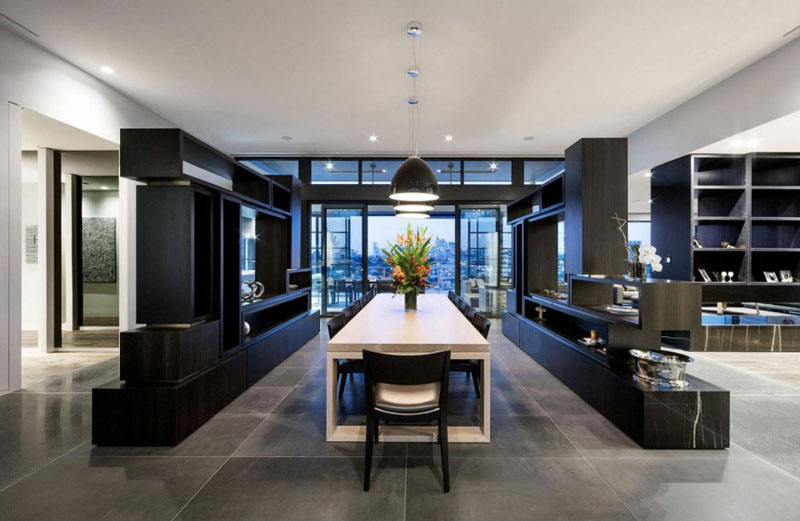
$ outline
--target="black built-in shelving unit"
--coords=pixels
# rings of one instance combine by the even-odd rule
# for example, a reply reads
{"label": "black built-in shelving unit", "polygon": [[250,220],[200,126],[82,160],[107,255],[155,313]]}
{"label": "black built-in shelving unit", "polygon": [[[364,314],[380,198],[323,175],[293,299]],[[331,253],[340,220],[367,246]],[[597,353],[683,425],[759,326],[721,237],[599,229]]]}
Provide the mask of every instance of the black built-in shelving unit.
{"label": "black built-in shelving unit", "polygon": [[[507,211],[513,230],[513,282],[501,327],[506,336],[644,448],[723,448],[728,446],[729,417],[729,393],[697,378],[689,377],[690,387],[682,390],[651,387],[633,379],[629,348],[658,348],[663,331],[690,331],[693,342],[698,340],[700,325],[700,285],[694,283],[628,279],[619,274],[626,270],[625,246],[613,216],[627,218],[627,145],[625,139],[582,139],[566,150],[564,175],[510,204]],[[604,306],[614,303],[622,285],[638,289],[637,315],[631,316],[608,313]],[[564,228],[564,254],[567,280],[558,280],[559,224]],[[590,349],[579,341],[595,330],[607,343]],[[708,205],[730,203],[725,197]]]}
{"label": "black built-in shelving unit", "polygon": [[[99,445],[176,445],[320,331],[319,313],[311,310],[309,288],[288,291],[287,280],[293,270],[299,270],[299,196],[291,179],[266,177],[178,129],[122,129],[121,134],[121,176],[148,183],[137,187],[137,321],[147,325],[120,334],[120,379],[93,389],[93,442]],[[264,285],[264,294],[254,301],[242,301],[243,211],[254,218],[254,278]]]}
{"label": "black built-in shelving unit", "polygon": [[[654,168],[651,177],[651,229],[652,243],[669,262],[657,276],[666,279],[703,281],[699,270],[704,269],[713,281],[704,284],[703,298],[705,302],[725,301],[796,302],[800,300],[800,155],[780,153],[754,153],[743,155],[691,155],[682,157]],[[781,270],[791,270],[796,283],[767,283],[764,271],[777,273]],[[724,282],[713,280],[713,272],[734,272],[734,282]],[[693,242],[695,237],[703,247],[699,249]],[[728,242],[732,247],[722,247],[722,241]]]}

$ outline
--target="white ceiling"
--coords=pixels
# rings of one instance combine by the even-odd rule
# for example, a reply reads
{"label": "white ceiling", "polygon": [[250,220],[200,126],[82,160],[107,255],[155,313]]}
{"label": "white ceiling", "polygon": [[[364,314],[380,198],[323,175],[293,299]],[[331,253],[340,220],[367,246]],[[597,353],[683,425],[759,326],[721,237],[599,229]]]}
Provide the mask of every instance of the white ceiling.
{"label": "white ceiling", "polygon": [[22,109],[22,150],[27,151],[32,151],[42,147],[65,151],[109,151],[118,150],[118,145],[106,140],[28,109]]}
{"label": "white ceiling", "polygon": [[[0,11],[40,35],[36,42],[102,79],[197,136],[230,153],[404,153],[407,148],[407,38],[403,29],[409,20],[420,20],[425,28],[420,46],[422,138],[422,154],[558,154],[578,137],[624,136],[799,35],[781,36],[800,23],[800,3],[796,0],[500,0],[336,0],[251,1],[243,0],[69,0],[0,0]],[[117,74],[108,77],[99,72],[100,65],[113,66]],[[367,141],[371,132],[380,136],[377,144]],[[454,142],[444,142],[443,135],[454,134]]]}

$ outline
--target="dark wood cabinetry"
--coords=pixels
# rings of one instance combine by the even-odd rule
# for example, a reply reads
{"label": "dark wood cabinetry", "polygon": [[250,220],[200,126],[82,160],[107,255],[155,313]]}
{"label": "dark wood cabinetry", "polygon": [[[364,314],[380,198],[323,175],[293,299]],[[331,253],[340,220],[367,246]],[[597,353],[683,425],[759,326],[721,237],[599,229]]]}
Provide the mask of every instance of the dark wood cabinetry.
{"label": "dark wood cabinetry", "polygon": [[[664,270],[654,276],[666,279],[703,281],[703,302],[740,302],[744,301],[777,302],[796,302],[800,297],[800,283],[768,283],[764,272],[790,271],[795,281],[800,281],[800,161],[800,155],[788,154],[755,153],[744,155],[692,155],[679,158],[653,169],[651,179],[651,241],[665,259]],[[733,273],[733,281],[717,280],[724,273]],[[704,283],[703,271],[712,279]]]}
{"label": "dark wood cabinetry", "polygon": [[[122,129],[121,134],[121,175],[150,183],[137,188],[137,321],[147,325],[121,334],[120,380],[93,389],[93,442],[100,445],[176,445],[316,334],[319,329],[319,313],[311,310],[309,288],[288,291],[294,251],[299,251],[300,208],[292,181],[265,177],[177,129]],[[262,282],[265,293],[256,299],[243,302],[243,270],[247,270],[247,279]],[[304,280],[299,269],[294,276]]]}

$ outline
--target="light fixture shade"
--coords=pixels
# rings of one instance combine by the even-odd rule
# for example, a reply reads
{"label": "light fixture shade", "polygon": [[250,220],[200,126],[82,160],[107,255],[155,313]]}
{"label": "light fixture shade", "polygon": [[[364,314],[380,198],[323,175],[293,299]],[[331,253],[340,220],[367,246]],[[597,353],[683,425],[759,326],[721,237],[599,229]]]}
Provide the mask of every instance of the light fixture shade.
{"label": "light fixture shade", "polygon": [[424,201],[431,201],[439,199],[438,190],[438,183],[434,173],[425,161],[418,157],[410,157],[398,168],[392,179],[391,184],[390,198],[395,200],[419,202]]}
{"label": "light fixture shade", "polygon": [[430,218],[430,212],[403,212],[399,211],[394,215],[399,218],[412,219],[425,219]]}
{"label": "light fixture shade", "polygon": [[401,201],[392,208],[398,212],[431,212],[434,208],[432,205],[424,203],[412,203]]}

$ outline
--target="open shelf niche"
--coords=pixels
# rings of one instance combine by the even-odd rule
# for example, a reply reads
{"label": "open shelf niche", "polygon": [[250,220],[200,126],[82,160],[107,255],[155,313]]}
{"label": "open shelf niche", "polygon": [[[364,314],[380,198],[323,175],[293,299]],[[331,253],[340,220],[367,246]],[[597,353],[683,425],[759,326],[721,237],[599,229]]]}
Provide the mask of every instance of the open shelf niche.
{"label": "open shelf niche", "polygon": [[[704,281],[699,270],[704,270],[712,279],[712,287],[704,291],[704,301],[751,302],[757,293],[742,286],[766,283],[764,272],[794,271],[796,278],[797,258],[800,248],[800,154],[756,153],[744,155],[689,155],[653,168],[651,179],[651,230],[652,242],[662,256],[671,260],[657,276],[664,279]],[[777,292],[773,288],[762,290],[760,300],[764,302],[784,302],[789,292]],[[721,286],[712,274],[734,271],[734,284]],[[700,249],[693,239],[700,242]],[[682,234],[679,230],[690,230]],[[725,247],[723,241],[731,246]]]}

